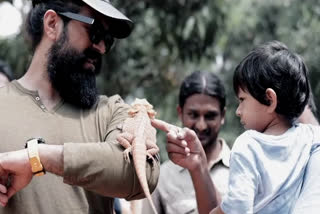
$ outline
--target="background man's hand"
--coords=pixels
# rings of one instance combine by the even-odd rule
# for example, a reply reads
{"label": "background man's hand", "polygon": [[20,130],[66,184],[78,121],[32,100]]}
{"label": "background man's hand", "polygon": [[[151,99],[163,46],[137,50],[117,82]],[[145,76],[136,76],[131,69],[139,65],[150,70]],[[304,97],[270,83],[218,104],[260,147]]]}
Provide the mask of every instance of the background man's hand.
{"label": "background man's hand", "polygon": [[167,143],[166,147],[170,160],[174,162],[174,163],[191,171],[197,170],[201,166],[205,166],[207,163],[206,156],[200,141],[194,131],[188,128],[183,128],[178,127],[157,119],[153,119],[155,120],[151,120],[151,124],[156,128],[166,132],[167,134]]}
{"label": "background man's hand", "polygon": [[22,150],[0,154],[0,175],[1,179],[0,190],[0,205],[5,206],[10,198],[17,192],[24,188],[28,184],[29,184],[31,180],[33,175],[32,173],[27,150]]}

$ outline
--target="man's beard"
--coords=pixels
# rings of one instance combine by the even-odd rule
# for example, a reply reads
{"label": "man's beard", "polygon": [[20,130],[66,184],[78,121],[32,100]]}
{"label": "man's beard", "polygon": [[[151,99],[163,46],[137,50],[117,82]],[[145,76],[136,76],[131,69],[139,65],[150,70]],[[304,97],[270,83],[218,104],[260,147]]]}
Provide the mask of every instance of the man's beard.
{"label": "man's beard", "polygon": [[[48,53],[48,63],[47,68],[50,80],[53,86],[57,91],[62,99],[66,102],[74,106],[86,109],[91,108],[96,102],[98,97],[98,93],[96,85],[96,76],[99,72],[101,67],[101,54],[89,48],[82,53],[71,47],[68,42],[67,32],[65,30],[58,41],[53,44]],[[94,65],[94,69],[85,68],[84,66],[88,59],[92,59],[95,61]]]}

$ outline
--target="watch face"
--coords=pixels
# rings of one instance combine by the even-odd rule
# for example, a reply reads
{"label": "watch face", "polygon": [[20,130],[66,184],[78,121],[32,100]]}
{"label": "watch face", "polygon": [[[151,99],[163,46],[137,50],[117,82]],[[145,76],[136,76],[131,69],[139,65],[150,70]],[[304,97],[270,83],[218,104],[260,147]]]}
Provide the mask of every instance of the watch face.
{"label": "watch face", "polygon": [[33,140],[37,140],[37,143],[40,144],[45,144],[45,140],[42,138],[31,138],[29,139],[28,139],[25,145],[25,148],[28,148],[28,142]]}
{"label": "watch face", "polygon": [[42,138],[37,138],[38,140],[38,144],[45,144],[45,140]]}

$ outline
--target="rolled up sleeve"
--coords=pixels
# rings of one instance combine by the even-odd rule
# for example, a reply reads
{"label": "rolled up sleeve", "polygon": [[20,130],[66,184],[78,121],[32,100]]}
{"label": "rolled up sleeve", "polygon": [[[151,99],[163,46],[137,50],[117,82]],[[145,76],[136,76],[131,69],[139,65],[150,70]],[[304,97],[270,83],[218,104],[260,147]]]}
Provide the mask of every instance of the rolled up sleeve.
{"label": "rolled up sleeve", "polygon": [[[110,107],[110,100],[107,108],[103,111],[97,111],[97,126],[100,127],[99,134],[102,142],[82,143],[64,143],[64,182],[71,185],[81,186],[87,190],[92,191],[107,197],[113,197],[124,198],[128,200],[139,199],[143,198],[144,194],[141,187],[133,165],[133,160],[129,164],[124,158],[123,153],[124,149],[121,145],[117,143],[116,138],[120,131],[117,127],[122,123],[127,116],[128,109],[118,95],[112,100],[112,104]],[[153,162],[148,160],[146,166],[146,175],[150,191],[153,192],[157,184],[160,171],[160,167],[159,158],[155,158]]]}

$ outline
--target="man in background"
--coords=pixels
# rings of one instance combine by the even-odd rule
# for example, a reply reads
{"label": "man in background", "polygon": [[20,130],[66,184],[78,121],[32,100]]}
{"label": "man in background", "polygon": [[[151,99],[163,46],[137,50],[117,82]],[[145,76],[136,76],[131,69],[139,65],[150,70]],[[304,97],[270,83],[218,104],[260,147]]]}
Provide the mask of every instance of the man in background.
{"label": "man in background", "polygon": [[[222,195],[227,191],[229,171],[229,166],[230,150],[224,139],[218,137],[221,128],[224,123],[226,110],[226,100],[225,89],[221,80],[212,72],[199,71],[193,73],[185,78],[180,87],[179,102],[177,109],[178,114],[183,126],[194,130],[202,144],[205,151],[211,177],[220,193]],[[176,165],[172,161],[167,161],[161,165],[161,172],[158,185],[152,196],[152,198],[159,214],[194,213],[198,213],[195,194],[191,178],[188,170]],[[142,214],[152,213],[148,200],[143,200]]]}

